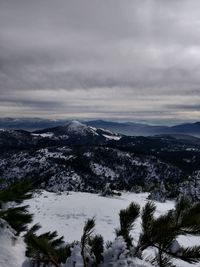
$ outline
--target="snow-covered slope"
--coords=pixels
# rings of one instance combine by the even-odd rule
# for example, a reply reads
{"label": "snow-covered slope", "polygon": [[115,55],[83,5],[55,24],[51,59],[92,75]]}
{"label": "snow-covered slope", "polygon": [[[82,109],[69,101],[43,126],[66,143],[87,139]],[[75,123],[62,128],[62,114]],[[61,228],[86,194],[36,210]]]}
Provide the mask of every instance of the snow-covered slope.
{"label": "snow-covered slope", "polygon": [[[59,235],[64,235],[66,241],[69,242],[76,240],[80,240],[84,223],[89,218],[95,217],[96,222],[95,233],[100,234],[104,237],[105,242],[109,240],[113,241],[115,237],[115,230],[119,225],[119,217],[118,215],[120,210],[125,208],[133,201],[139,203],[143,207],[147,201],[148,193],[137,194],[133,193],[124,193],[119,197],[114,197],[110,198],[102,197],[96,194],[75,192],[70,192],[69,194],[66,192],[59,194],[43,191],[39,194],[36,194],[34,198],[25,202],[30,205],[30,211],[34,213],[34,223],[40,223],[42,227],[39,232],[58,230]],[[156,202],[157,209],[156,212],[156,216],[162,215],[167,211],[174,208],[174,201],[168,201],[164,203]],[[179,241],[181,244],[186,246],[191,245],[198,245],[200,241],[200,237],[192,238],[188,236],[186,237],[180,237]],[[140,219],[138,219],[136,224],[132,233],[134,242],[138,241],[140,230]],[[196,266],[194,265],[188,264],[181,261],[176,261],[176,267],[185,267]],[[123,243],[116,243],[115,246],[121,246]],[[138,266],[143,266],[139,261]],[[121,266],[129,266],[127,265],[118,265]],[[107,267],[106,265],[102,265],[103,267]],[[148,250],[145,255],[148,255]],[[128,265],[131,266],[136,266],[138,265]],[[105,252],[109,254],[109,251]]]}
{"label": "snow-covered slope", "polygon": [[[100,196],[97,194],[74,192],[65,192],[58,194],[45,191],[42,191],[42,194],[37,194],[33,199],[25,201],[25,204],[30,204],[30,211],[34,213],[34,223],[40,222],[43,227],[40,231],[52,231],[56,229],[60,235],[64,235],[65,239],[70,242],[74,240],[80,240],[84,223],[89,218],[95,217],[96,221],[96,232],[102,235],[106,241],[114,239],[115,235],[114,231],[119,225],[119,221],[118,214],[120,210],[125,208],[133,201],[137,202],[143,207],[147,201],[148,193],[142,193],[138,194],[132,193],[123,193],[122,196],[109,198]],[[165,203],[161,203],[157,202],[157,215],[159,215],[174,207],[174,201],[168,201]],[[139,228],[134,234],[134,238],[138,237]]]}
{"label": "snow-covered slope", "polygon": [[164,179],[176,181],[180,175],[179,169],[173,166],[158,160],[154,157],[142,155],[136,155],[133,153],[106,147],[75,147],[61,146],[59,147],[54,147],[23,151],[10,151],[0,154],[0,175],[6,179],[31,179],[44,189],[55,191],[69,190],[78,191],[90,191],[101,192],[109,182],[113,189],[127,190],[131,190],[134,186],[143,184],[147,187],[150,183]]}
{"label": "snow-covered slope", "polygon": [[[106,267],[110,266],[117,267],[121,266],[126,267],[152,267],[144,261],[134,258],[129,258],[124,241],[121,237],[114,240],[115,236],[114,230],[119,226],[119,221],[118,214],[120,210],[125,208],[133,201],[139,203],[143,207],[146,203],[148,194],[122,193],[121,197],[109,198],[101,197],[96,194],[75,192],[65,192],[61,194],[52,193],[44,191],[37,192],[33,198],[24,202],[30,205],[30,211],[34,213],[34,223],[40,223],[42,227],[39,231],[42,232],[58,230],[59,235],[64,235],[66,243],[76,240],[80,240],[82,233],[84,222],[89,218],[95,217],[96,223],[96,233],[103,235],[105,241],[109,240],[114,241],[109,249],[106,249],[104,253],[104,262],[99,267]],[[21,237],[16,237],[13,230],[2,219],[0,222],[0,267],[30,267],[29,262],[25,258],[25,245]],[[79,244],[72,250],[72,255],[62,267],[74,267],[74,258],[77,263],[75,266],[83,267]],[[156,217],[163,214],[174,207],[174,202],[168,201],[165,203],[156,203],[157,208],[156,213]],[[179,242],[183,245],[197,245],[200,241],[200,237],[193,238],[189,237],[180,237]],[[140,217],[136,223],[132,232],[134,242],[137,242],[140,231]],[[174,261],[177,267],[194,267],[195,265],[185,263],[181,261]],[[147,256],[153,253],[153,250],[147,250],[143,256]]]}

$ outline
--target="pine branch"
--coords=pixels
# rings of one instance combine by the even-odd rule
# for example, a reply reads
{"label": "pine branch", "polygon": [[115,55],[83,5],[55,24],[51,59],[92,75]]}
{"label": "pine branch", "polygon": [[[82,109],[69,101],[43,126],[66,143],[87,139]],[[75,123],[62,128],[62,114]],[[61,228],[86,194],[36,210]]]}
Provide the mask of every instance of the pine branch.
{"label": "pine branch", "polygon": [[85,224],[83,231],[83,234],[81,239],[81,243],[85,244],[88,240],[92,233],[93,233],[95,225],[95,220],[93,219],[88,219]]}
{"label": "pine branch", "polygon": [[54,239],[51,243],[51,245],[55,248],[59,247],[64,244],[63,238],[65,237],[61,236],[60,238]]}
{"label": "pine branch", "polygon": [[65,263],[67,258],[71,256],[71,249],[70,245],[66,245],[65,247],[61,247],[56,250],[56,252],[58,259],[59,262],[64,264]]}
{"label": "pine branch", "polygon": [[145,206],[142,210],[141,218],[142,220],[142,232],[139,239],[137,247],[136,246],[134,255],[140,257],[141,257],[141,251],[145,249],[151,244],[150,239],[152,238],[150,238],[152,230],[152,226],[154,221],[154,215],[156,208],[155,204],[153,202],[149,201],[148,201]]}
{"label": "pine branch", "polygon": [[156,208],[155,204],[153,202],[149,201],[148,201],[142,211],[141,217],[142,221],[142,226],[144,233],[146,230],[147,232],[150,226],[151,228],[151,223],[152,223],[154,219],[154,215]]}
{"label": "pine branch", "polygon": [[140,212],[140,206],[137,204],[132,202],[126,209],[120,211],[119,215],[120,221],[120,229],[117,229],[116,232],[117,236],[123,236],[123,237],[126,242],[128,247],[131,247],[132,245],[132,239],[130,235],[130,232],[134,226],[135,221],[138,217]]}
{"label": "pine branch", "polygon": [[191,203],[186,197],[183,197],[176,203],[175,208],[175,215],[176,225],[178,225],[184,214],[184,213],[188,212],[189,208],[191,207]]}
{"label": "pine branch", "polygon": [[[179,233],[179,235],[184,235],[188,234],[193,235],[200,235],[200,203],[196,203],[195,205],[188,207],[182,212],[181,216],[179,216],[179,220],[176,226]],[[178,208],[180,208],[179,206]],[[177,214],[177,211],[176,212]]]}
{"label": "pine branch", "polygon": [[157,244],[162,247],[165,248],[169,247],[172,242],[176,237],[178,232],[175,226],[175,222],[171,212],[169,212],[165,215],[163,215],[159,217],[152,222],[151,237],[150,235],[151,241],[152,243]]}
{"label": "pine branch", "polygon": [[30,234],[34,234],[41,228],[40,224],[34,224],[28,231],[26,234],[26,235]]}
{"label": "pine branch", "polygon": [[84,267],[88,266],[87,265],[85,255],[86,244],[87,245],[92,234],[94,230],[95,225],[95,221],[93,217],[92,219],[88,219],[85,224],[83,231],[83,234],[81,240],[81,254],[83,259]]}
{"label": "pine branch", "polygon": [[32,193],[30,191],[32,190],[32,186],[31,183],[27,182],[20,182],[13,184],[8,187],[3,189],[4,190],[0,190],[0,203],[4,203],[11,202],[21,203],[23,201],[32,197]]}
{"label": "pine branch", "polygon": [[200,262],[200,246],[192,246],[194,247],[182,248],[181,250],[181,254],[180,259],[181,259],[189,263],[196,263]]}
{"label": "pine branch", "polygon": [[63,241],[63,237],[61,237],[57,238],[57,233],[56,231],[52,232],[48,232],[38,236],[33,233],[33,229],[30,230],[25,237],[25,241],[27,245],[26,256],[32,258],[34,262],[49,264],[50,262],[53,266],[57,267],[60,266],[60,262],[65,263],[67,258],[71,255],[70,247],[68,246],[63,246],[64,242]]}
{"label": "pine branch", "polygon": [[162,267],[176,267],[172,262],[171,256],[170,258],[169,256],[162,253],[157,252],[159,253],[154,258],[149,260],[150,259],[147,259],[152,265]]}
{"label": "pine branch", "polygon": [[27,210],[27,206],[21,206],[23,207],[11,208],[10,208],[6,210],[1,210],[0,213],[0,218],[6,220],[13,229],[16,230],[17,234],[19,234],[19,233],[27,230],[27,224],[31,223],[32,221],[32,214],[29,214]]}
{"label": "pine branch", "polygon": [[103,237],[100,235],[96,235],[92,238],[90,238],[89,242],[90,248],[91,246],[91,251],[94,255],[96,260],[95,261],[95,266],[98,266],[103,260],[103,256],[102,256],[104,249],[103,243],[104,245]]}

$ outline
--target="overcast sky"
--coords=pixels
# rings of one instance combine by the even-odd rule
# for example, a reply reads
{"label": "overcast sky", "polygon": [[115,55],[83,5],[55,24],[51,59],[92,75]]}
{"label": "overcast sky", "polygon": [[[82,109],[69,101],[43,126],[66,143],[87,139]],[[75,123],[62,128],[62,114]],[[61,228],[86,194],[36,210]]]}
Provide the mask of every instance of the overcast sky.
{"label": "overcast sky", "polygon": [[160,123],[171,123],[200,120],[200,0],[194,0],[31,0],[0,0],[0,117],[35,117],[77,119],[99,118],[106,119]]}

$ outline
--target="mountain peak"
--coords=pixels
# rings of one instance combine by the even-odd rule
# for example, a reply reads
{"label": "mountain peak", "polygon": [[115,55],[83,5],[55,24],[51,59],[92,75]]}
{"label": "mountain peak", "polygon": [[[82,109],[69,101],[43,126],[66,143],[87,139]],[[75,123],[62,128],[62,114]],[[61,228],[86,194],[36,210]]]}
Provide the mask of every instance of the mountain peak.
{"label": "mountain peak", "polygon": [[78,125],[84,125],[84,124],[77,120],[71,120],[73,121],[69,121],[68,124],[69,126],[69,124]]}
{"label": "mountain peak", "polygon": [[69,132],[74,133],[86,133],[84,132],[88,131],[88,127],[87,125],[80,122],[76,120],[74,120],[67,123],[67,124],[62,127],[66,127]]}

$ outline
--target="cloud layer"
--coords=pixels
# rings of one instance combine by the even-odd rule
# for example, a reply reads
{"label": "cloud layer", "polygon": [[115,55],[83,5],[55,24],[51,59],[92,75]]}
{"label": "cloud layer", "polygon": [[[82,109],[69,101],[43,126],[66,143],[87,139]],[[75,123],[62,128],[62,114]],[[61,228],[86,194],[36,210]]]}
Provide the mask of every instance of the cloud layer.
{"label": "cloud layer", "polygon": [[180,121],[198,120],[200,113],[200,2],[196,0],[100,0],[17,0],[1,0],[0,5],[0,116],[64,118],[96,118],[174,123]]}

